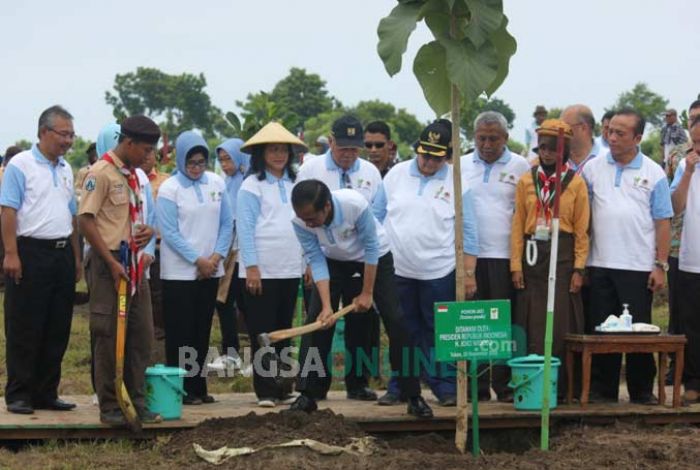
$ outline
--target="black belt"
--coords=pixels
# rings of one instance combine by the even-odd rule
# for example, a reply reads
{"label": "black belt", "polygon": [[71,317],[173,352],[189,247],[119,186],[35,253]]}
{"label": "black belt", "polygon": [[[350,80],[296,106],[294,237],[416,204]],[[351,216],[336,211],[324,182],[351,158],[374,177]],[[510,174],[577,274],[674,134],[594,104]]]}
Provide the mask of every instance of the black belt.
{"label": "black belt", "polygon": [[33,246],[38,248],[51,249],[64,249],[70,246],[70,241],[68,238],[52,239],[40,239],[20,236],[18,238],[18,242],[29,246]]}

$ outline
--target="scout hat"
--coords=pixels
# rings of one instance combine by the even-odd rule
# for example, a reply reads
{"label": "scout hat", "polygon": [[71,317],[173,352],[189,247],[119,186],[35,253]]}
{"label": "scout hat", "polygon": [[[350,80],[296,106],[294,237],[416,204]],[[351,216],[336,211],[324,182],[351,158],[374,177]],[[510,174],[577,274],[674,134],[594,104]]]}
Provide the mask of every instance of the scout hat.
{"label": "scout hat", "polygon": [[341,147],[364,147],[364,143],[363,128],[361,122],[355,117],[351,115],[345,115],[335,121],[332,126],[331,134],[335,141],[336,146]]}
{"label": "scout hat", "polygon": [[450,122],[442,119],[433,122],[426,127],[421,133],[419,141],[414,144],[415,151],[420,154],[426,154],[439,157],[448,157],[451,153],[451,127],[445,123]]}
{"label": "scout hat", "polygon": [[559,133],[559,129],[563,129],[565,139],[571,139],[573,135],[572,128],[568,124],[563,121],[559,119],[548,119],[543,121],[540,127],[535,130],[538,136],[544,135],[545,136],[551,136],[558,137]]}
{"label": "scout hat", "polygon": [[308,149],[305,143],[280,124],[274,121],[267,124],[240,147],[240,151],[246,153],[251,154],[254,146],[273,143],[285,144],[289,144],[294,146],[301,147],[305,150]]}
{"label": "scout hat", "polygon": [[548,112],[544,105],[537,105],[534,112],[533,113],[533,117],[537,116],[539,114],[547,114]]}
{"label": "scout hat", "polygon": [[157,144],[161,134],[158,126],[154,121],[147,117],[142,115],[134,115],[136,116],[127,117],[121,124],[121,134],[123,135],[145,143],[153,145]]}

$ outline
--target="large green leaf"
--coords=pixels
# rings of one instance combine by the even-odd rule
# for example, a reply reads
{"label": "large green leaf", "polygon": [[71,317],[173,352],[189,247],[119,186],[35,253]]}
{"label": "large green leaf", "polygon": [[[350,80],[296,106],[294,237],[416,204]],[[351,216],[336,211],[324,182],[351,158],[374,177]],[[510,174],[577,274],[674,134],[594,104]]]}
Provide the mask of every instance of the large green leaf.
{"label": "large green leaf", "polygon": [[406,49],[409,37],[415,28],[423,2],[402,2],[393,9],[389,15],[381,20],[378,27],[377,32],[379,39],[377,50],[380,57],[383,60],[385,68],[391,77],[400,71],[402,63],[402,56]]}
{"label": "large green leaf", "polygon": [[[447,0],[428,0],[421,10],[420,15],[424,20],[436,39],[445,39],[450,37],[451,33],[450,29],[451,15],[454,1],[450,2]],[[465,17],[457,17],[457,33],[456,38],[460,39],[464,36],[464,32],[468,19]]]}
{"label": "large green leaf", "polygon": [[509,72],[509,62],[511,58],[517,50],[517,43],[515,39],[507,30],[508,18],[504,15],[501,27],[491,35],[490,40],[497,52],[498,67],[496,76],[489,86],[485,90],[490,97],[500,86],[503,83]]}
{"label": "large green leaf", "polygon": [[413,70],[423,90],[423,92],[428,103],[438,116],[444,114],[449,111],[451,102],[451,84],[447,76],[446,59],[446,52],[442,45],[436,40],[422,46],[419,50],[415,58],[413,66]]}
{"label": "large green leaf", "polygon": [[470,40],[465,38],[461,41],[449,40],[440,41],[446,52],[446,69],[449,80],[457,86],[462,94],[469,100],[474,100],[493,82],[497,75],[498,65],[496,50],[491,43],[485,43],[478,49],[474,47]]}
{"label": "large green leaf", "polygon": [[469,10],[470,16],[470,20],[465,32],[475,47],[480,48],[497,29],[501,26],[503,18],[503,9],[502,0],[463,0]]}
{"label": "large green leaf", "polygon": [[225,118],[228,123],[234,130],[238,135],[242,131],[242,127],[241,122],[238,116],[234,113],[229,111],[225,114]]}

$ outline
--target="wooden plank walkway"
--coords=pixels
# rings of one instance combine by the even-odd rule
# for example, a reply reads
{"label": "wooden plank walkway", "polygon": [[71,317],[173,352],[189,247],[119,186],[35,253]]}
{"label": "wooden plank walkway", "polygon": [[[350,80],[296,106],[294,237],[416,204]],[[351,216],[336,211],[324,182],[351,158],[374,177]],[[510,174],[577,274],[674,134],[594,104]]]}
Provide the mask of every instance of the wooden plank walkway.
{"label": "wooden plank walkway", "polygon": [[[191,428],[206,419],[219,417],[226,418],[241,416],[253,412],[260,414],[285,410],[288,406],[282,406],[272,409],[264,409],[257,407],[253,393],[215,395],[217,402],[212,404],[184,407],[182,419],[145,426],[142,436],[135,436],[128,430],[104,426],[99,422],[98,409],[92,402],[92,396],[67,396],[62,398],[79,404],[77,408],[70,412],[37,411],[32,415],[19,415],[8,413],[3,406],[0,410],[0,440],[29,439],[83,439],[125,437],[138,438],[149,438],[155,435]],[[328,400],[319,402],[319,409],[330,409],[357,423],[367,432],[400,432],[445,431],[454,429],[455,408],[445,408],[438,406],[434,400],[428,399],[436,414],[433,420],[418,420],[405,414],[405,405],[382,407],[373,402],[346,401],[344,392],[330,392]],[[551,413],[552,423],[567,421],[604,424],[619,421],[633,421],[654,424],[687,423],[700,423],[700,404],[673,409],[668,402],[665,406],[652,406],[634,405],[627,402],[616,404],[589,404],[584,410],[578,405],[560,405]],[[516,411],[511,404],[492,402],[480,403],[480,426],[484,429],[506,428],[510,429],[540,427],[540,413]]]}

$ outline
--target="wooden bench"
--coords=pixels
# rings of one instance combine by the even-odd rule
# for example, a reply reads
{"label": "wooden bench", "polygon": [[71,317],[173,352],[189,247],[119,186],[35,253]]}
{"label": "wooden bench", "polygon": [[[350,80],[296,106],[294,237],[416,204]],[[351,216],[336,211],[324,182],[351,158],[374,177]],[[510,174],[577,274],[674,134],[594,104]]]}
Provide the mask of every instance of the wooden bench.
{"label": "wooden bench", "polygon": [[681,380],[684,363],[684,348],[687,341],[685,335],[621,335],[607,334],[585,335],[567,334],[565,338],[566,344],[566,359],[568,386],[567,399],[570,405],[573,401],[574,373],[574,353],[581,353],[582,373],[582,387],[580,401],[582,407],[587,405],[589,398],[591,375],[592,354],[627,353],[658,353],[658,386],[659,404],[665,404],[665,384],[666,366],[669,353],[675,353],[675,367],[673,389],[673,407],[679,407],[681,403]]}

